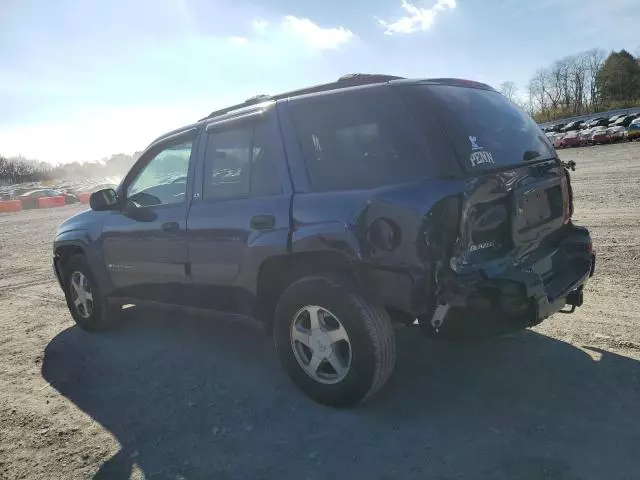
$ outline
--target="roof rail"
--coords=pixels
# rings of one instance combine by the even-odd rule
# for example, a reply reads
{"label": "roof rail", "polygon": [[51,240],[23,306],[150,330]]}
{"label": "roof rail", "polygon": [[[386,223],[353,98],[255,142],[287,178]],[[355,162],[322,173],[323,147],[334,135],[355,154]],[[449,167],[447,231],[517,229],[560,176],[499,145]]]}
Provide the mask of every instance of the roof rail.
{"label": "roof rail", "polygon": [[243,105],[251,105],[267,101],[272,98],[271,97],[270,95],[262,94],[258,94],[244,101]]}
{"label": "roof rail", "polygon": [[352,82],[357,81],[363,84],[374,83],[381,83],[394,80],[405,79],[405,77],[393,76],[394,75],[377,74],[351,73],[353,74],[346,74],[338,78],[337,82]]}
{"label": "roof rail", "polygon": [[276,100],[313,93],[355,86],[379,83],[383,83],[394,80],[404,79],[404,77],[380,74],[371,74],[355,73],[341,76],[334,82],[327,83],[273,95],[257,95],[246,100],[245,102],[231,106],[212,112],[206,117],[201,120],[203,120],[219,116],[240,108],[270,100]]}
{"label": "roof rail", "polygon": [[429,78],[424,80],[425,82],[442,84],[447,85],[467,87],[472,87],[491,90],[495,90],[491,86],[484,83],[472,80],[463,79],[457,78]]}

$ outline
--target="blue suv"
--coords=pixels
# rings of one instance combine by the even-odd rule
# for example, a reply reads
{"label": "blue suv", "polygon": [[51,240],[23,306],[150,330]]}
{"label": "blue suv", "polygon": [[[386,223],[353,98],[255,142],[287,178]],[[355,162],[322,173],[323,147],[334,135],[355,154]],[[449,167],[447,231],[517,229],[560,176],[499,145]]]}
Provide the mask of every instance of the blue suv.
{"label": "blue suv", "polygon": [[213,113],[195,123],[163,135],[150,144],[117,188],[98,191],[90,197],[91,210],[70,218],[59,227],[53,245],[55,270],[75,322],[86,331],[101,331],[117,324],[123,304],[166,304],[251,315],[267,323],[283,365],[295,384],[311,399],[334,406],[356,405],[379,390],[391,376],[395,360],[394,322],[413,324],[432,337],[455,338],[498,334],[532,326],[558,311],[571,312],[583,302],[583,287],[594,270],[595,256],[588,230],[573,224],[570,177],[549,141],[532,119],[500,94],[482,83],[456,79],[411,80],[388,76],[356,74],[330,83],[272,96],[260,96]]}

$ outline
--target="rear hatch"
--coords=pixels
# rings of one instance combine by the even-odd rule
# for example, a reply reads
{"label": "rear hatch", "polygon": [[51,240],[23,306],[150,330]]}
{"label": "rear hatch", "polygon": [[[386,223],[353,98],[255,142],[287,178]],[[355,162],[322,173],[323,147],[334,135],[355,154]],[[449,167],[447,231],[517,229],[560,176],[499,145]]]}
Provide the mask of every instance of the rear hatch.
{"label": "rear hatch", "polygon": [[459,164],[464,187],[459,196],[459,221],[457,239],[452,249],[451,268],[458,273],[481,269],[498,271],[526,260],[545,242],[552,244],[554,237],[569,218],[571,212],[568,177],[550,142],[532,119],[501,94],[482,84],[456,80],[430,81],[415,85],[404,85],[398,89],[410,109],[415,113],[419,123],[428,124],[426,116],[436,115],[442,136],[453,148]]}

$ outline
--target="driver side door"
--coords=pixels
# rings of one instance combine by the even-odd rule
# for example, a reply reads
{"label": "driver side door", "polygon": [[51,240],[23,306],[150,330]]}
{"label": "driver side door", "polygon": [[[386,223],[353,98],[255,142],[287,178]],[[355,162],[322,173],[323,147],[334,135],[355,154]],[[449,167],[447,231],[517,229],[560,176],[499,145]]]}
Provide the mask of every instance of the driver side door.
{"label": "driver side door", "polygon": [[102,247],[107,271],[115,288],[115,295],[129,298],[179,304],[183,303],[191,281],[188,269],[188,259],[186,239],[186,221],[191,195],[191,184],[188,180],[192,174],[194,154],[193,150],[198,131],[194,129],[183,134],[173,136],[154,145],[145,151],[126,178],[118,192],[120,209],[111,210],[103,228]]}

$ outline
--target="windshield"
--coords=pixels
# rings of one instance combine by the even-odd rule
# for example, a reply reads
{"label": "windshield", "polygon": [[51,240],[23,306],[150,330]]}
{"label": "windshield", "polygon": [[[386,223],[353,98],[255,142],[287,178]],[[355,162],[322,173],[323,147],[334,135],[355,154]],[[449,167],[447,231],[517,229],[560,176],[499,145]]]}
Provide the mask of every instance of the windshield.
{"label": "windshield", "polygon": [[433,104],[440,115],[444,128],[448,133],[463,167],[467,170],[490,169],[513,165],[528,161],[552,158],[556,156],[553,147],[535,122],[526,114],[501,94],[491,90],[445,85],[423,85],[407,88],[408,103],[411,108],[430,109]]}

